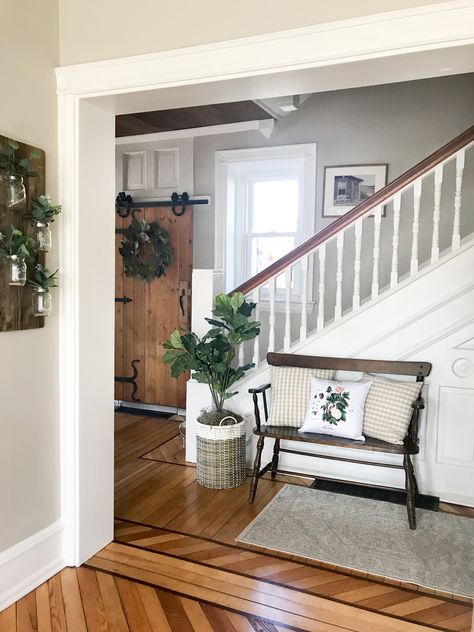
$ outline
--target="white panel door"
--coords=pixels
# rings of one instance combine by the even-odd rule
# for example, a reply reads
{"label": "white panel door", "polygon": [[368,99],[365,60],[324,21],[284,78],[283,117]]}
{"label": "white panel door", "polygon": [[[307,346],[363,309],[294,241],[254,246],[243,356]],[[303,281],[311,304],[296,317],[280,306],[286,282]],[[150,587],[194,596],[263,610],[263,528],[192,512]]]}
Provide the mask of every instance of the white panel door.
{"label": "white panel door", "polygon": [[189,138],[158,141],[148,141],[144,140],[134,144],[121,144],[116,146],[116,174],[117,192],[124,191],[136,200],[151,199],[155,200],[164,199],[168,200],[173,192],[193,194],[194,190],[193,159],[193,139]]}

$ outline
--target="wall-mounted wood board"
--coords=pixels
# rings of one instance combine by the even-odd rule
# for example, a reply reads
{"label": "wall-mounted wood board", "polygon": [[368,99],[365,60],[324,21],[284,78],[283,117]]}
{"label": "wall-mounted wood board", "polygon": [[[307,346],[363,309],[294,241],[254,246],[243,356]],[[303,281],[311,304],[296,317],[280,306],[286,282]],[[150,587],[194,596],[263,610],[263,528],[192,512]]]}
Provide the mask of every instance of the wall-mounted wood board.
{"label": "wall-mounted wood board", "polygon": [[[28,286],[20,287],[8,285],[9,266],[6,258],[0,257],[0,332],[39,328],[44,327],[44,317],[33,317],[32,302],[32,289]],[[4,173],[0,172],[0,232],[4,234],[8,233],[12,224],[32,237],[35,237],[35,229],[23,215],[31,213],[31,200],[37,196],[45,193],[45,157],[44,150],[19,142],[19,148],[16,153],[18,158],[30,158],[33,151],[41,152],[40,157],[33,159],[31,169],[37,173],[37,177],[25,177],[26,197],[26,204],[24,209],[18,210],[12,210],[7,207],[6,196],[4,189],[5,185],[1,177]],[[34,263],[28,263],[28,278],[32,278],[34,271]],[[3,147],[7,141],[6,137],[0,135],[0,146]],[[44,263],[44,255],[39,253],[38,262]]]}

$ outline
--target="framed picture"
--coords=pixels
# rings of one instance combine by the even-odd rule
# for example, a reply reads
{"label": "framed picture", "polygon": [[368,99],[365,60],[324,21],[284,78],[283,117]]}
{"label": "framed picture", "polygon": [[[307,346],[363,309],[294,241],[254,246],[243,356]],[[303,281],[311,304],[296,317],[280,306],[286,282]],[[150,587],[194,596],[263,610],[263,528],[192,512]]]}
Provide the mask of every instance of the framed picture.
{"label": "framed picture", "polygon": [[387,184],[387,164],[373,164],[371,165],[355,165],[329,166],[325,167],[322,217],[337,217],[341,216],[371,196]]}

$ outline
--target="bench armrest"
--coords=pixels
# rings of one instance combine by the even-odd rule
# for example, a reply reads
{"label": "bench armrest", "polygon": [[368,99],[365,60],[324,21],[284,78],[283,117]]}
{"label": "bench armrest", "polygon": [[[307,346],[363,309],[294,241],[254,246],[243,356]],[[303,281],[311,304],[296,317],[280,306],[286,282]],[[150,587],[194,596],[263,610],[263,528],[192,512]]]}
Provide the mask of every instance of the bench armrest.
{"label": "bench armrest", "polygon": [[252,394],[256,393],[254,394],[262,393],[266,390],[271,387],[271,384],[270,383],[266,383],[257,387],[248,389],[248,392]]}
{"label": "bench armrest", "polygon": [[266,394],[267,389],[271,387],[271,383],[267,383],[258,387],[249,389],[249,393],[251,393],[253,398],[255,419],[258,431],[260,431],[261,425],[261,419],[258,398],[259,393],[263,398],[264,417],[264,422],[266,423],[268,419],[268,408]]}
{"label": "bench armrest", "polygon": [[412,408],[420,410],[425,408],[425,403],[424,399],[420,396],[419,398],[412,403]]}

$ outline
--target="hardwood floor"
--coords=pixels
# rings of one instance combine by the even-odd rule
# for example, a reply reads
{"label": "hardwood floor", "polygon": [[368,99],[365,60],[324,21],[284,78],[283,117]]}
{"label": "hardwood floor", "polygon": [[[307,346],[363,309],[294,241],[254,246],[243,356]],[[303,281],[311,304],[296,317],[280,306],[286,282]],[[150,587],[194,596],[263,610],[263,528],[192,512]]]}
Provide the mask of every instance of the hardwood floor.
{"label": "hardwood floor", "polygon": [[[116,423],[116,510],[115,541],[94,556],[81,568],[64,570],[0,614],[0,632],[282,632],[286,630],[321,632],[413,632],[429,630],[471,631],[472,603],[468,600],[357,572],[351,572],[326,564],[244,545],[234,539],[271,499],[286,481],[261,480],[257,504],[248,506],[248,483],[234,490],[209,490],[197,486],[194,467],[186,464],[177,422],[120,413]],[[445,507],[458,513],[466,513],[462,508]],[[311,479],[300,479],[299,484],[309,484]]]}

